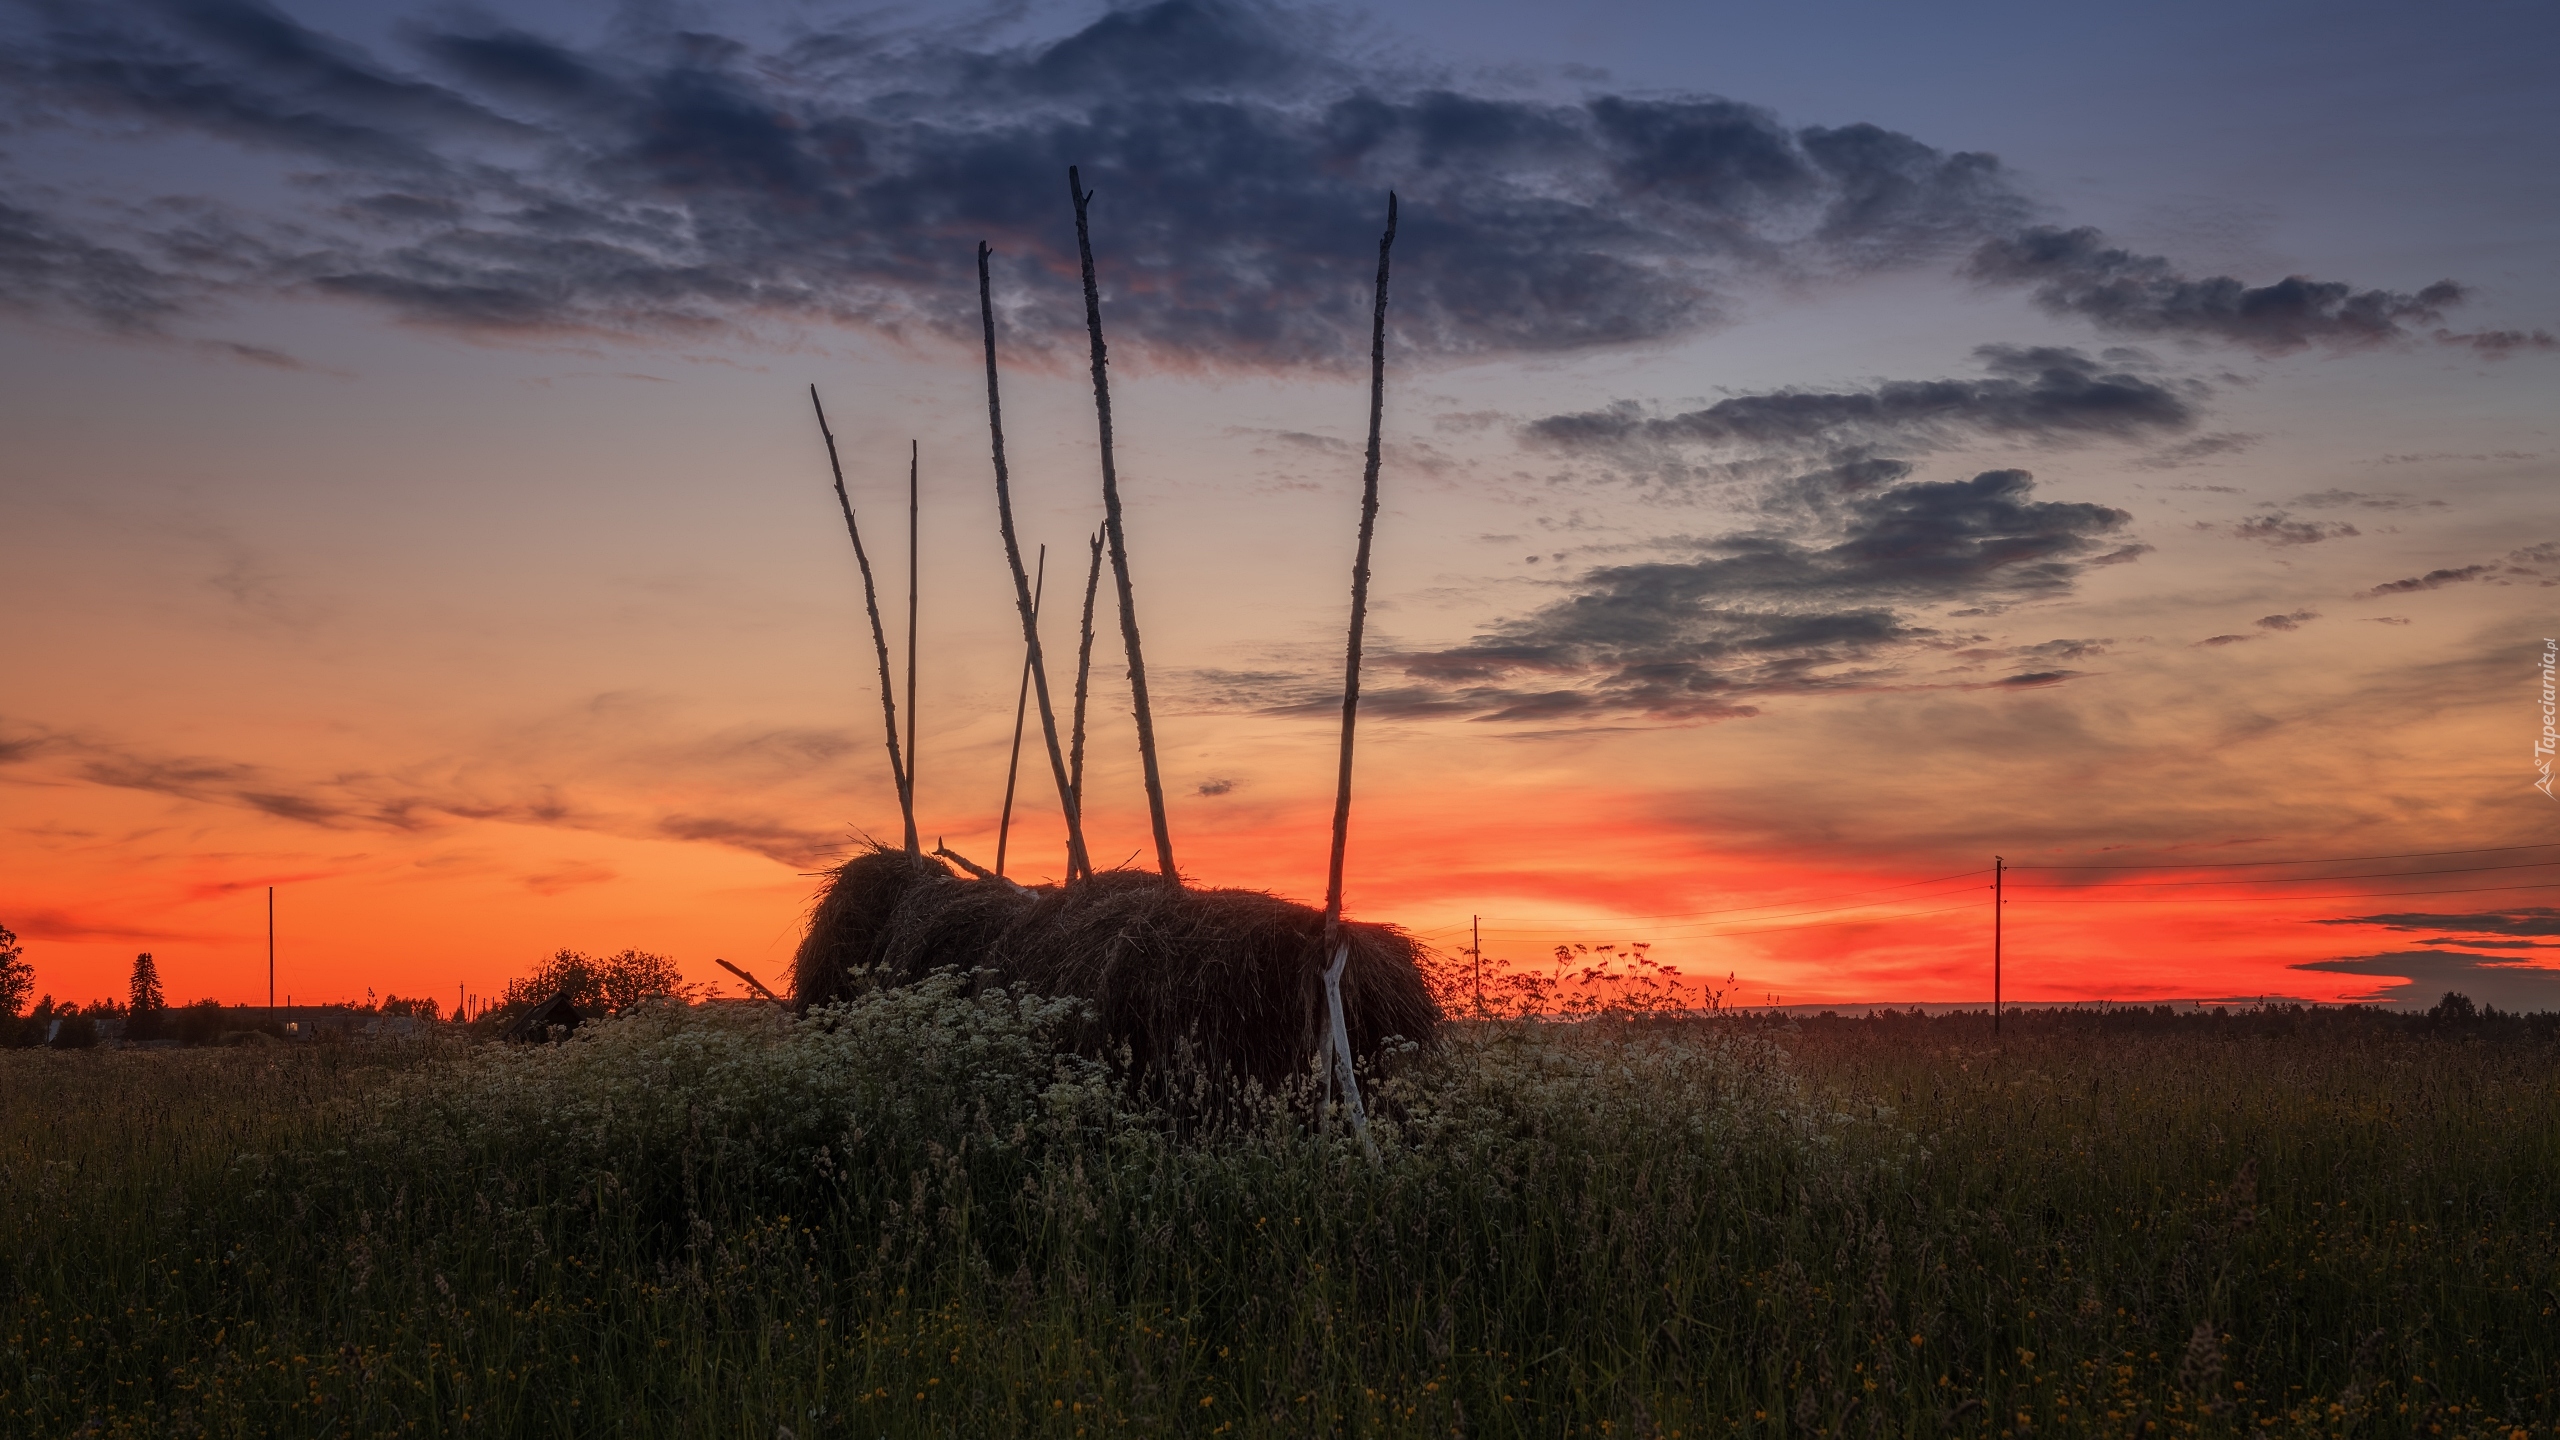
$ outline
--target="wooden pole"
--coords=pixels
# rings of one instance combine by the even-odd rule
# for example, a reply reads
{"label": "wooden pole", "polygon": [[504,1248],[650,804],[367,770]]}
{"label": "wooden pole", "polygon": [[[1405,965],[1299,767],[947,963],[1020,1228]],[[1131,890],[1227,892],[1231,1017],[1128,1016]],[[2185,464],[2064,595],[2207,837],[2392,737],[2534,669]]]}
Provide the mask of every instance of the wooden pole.
{"label": "wooden pole", "polygon": [[1994,1022],[1995,1036],[1999,1035],[2001,1027],[2002,933],[2004,897],[2005,860],[1995,855],[1995,922],[1994,945],[1995,979],[1994,990]]}
{"label": "wooden pole", "polygon": [[906,850],[911,854],[921,853],[910,778],[900,746],[890,659],[873,576],[843,478],[835,440],[827,424],[814,383],[809,391],[827,448],[837,494],[862,577],[866,608],[875,643],[886,732],[886,740],[893,780],[901,805]]}
{"label": "wooden pole", "polygon": [[[909,810],[913,812],[918,762],[917,729],[917,677],[919,572],[918,565],[919,504],[918,473],[919,445],[911,438],[909,541],[909,583],[907,612],[906,721],[906,760]],[[909,847],[911,853],[917,848],[912,840]]]}
{"label": "wooden pole", "polygon": [[[994,868],[994,876],[1004,878],[1010,822],[1019,768],[1019,753],[1027,712],[1031,674],[1028,649],[1018,688],[1016,720],[1013,733],[1006,785],[1000,817],[999,842]],[[1045,543],[1039,549],[1034,585],[1033,607],[1036,622],[1045,586]]]}
{"label": "wooden pole", "polygon": [[274,886],[267,888],[267,951],[269,978],[267,1002],[269,1023],[274,1021],[275,998],[275,933]]}
{"label": "wooden pole", "polygon": [[769,1001],[782,1004],[782,999],[755,977],[739,966],[726,960],[715,957],[715,962],[743,981],[758,995]]}
{"label": "wooden pole", "polygon": [[990,247],[981,241],[977,256],[990,418],[991,443],[1001,536],[1013,581],[1032,672],[1032,684],[1068,834],[1069,879],[1091,875],[1092,869],[1083,832],[1079,798],[1069,780],[1048,686],[1030,584],[1021,560],[1010,501],[1009,476],[1002,431],[989,265]]}
{"label": "wooden pole", "polygon": [[1354,744],[1373,537],[1378,504],[1389,261],[1397,220],[1397,199],[1390,192],[1387,225],[1381,237],[1373,317],[1372,382],[1360,525],[1354,570],[1336,797],[1324,922],[1327,947],[1334,945],[1339,927],[1349,816],[1353,790]]}
{"label": "wooden pole", "polygon": [[1331,963],[1323,973],[1333,1059],[1351,1121],[1371,1162],[1379,1158],[1367,1129],[1339,986],[1351,947],[1340,935],[1343,877],[1352,789],[1355,728],[1380,467],[1385,347],[1390,252],[1396,230],[1397,200],[1390,192],[1387,223],[1381,239],[1373,316],[1372,385],[1360,528],[1355,560],[1337,789],[1323,930],[1325,947],[1331,951]]}
{"label": "wooden pole", "polygon": [[1093,616],[1098,592],[1104,542],[1102,531],[1098,530],[1092,534],[1088,580],[1083,603],[1070,744],[1070,783],[1077,797],[1080,810],[1083,793],[1085,742],[1091,656],[1094,638]]}
{"label": "wooden pole", "polygon": [[1114,576],[1144,779],[1160,872],[1168,880],[1179,883],[1159,768],[1148,687],[1128,561],[1121,503],[1117,486],[1112,422],[1107,379],[1107,353],[1100,320],[1097,282],[1089,235],[1088,206],[1092,194],[1082,188],[1077,167],[1070,166],[1068,175],[1074,207],[1088,323],[1092,374],[1097,410],[1106,535]]}

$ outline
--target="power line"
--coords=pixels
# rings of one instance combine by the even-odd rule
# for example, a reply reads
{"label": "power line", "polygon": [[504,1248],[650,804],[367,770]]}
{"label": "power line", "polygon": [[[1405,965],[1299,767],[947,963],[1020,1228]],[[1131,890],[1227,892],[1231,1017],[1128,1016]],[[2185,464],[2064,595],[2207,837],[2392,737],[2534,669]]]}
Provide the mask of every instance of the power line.
{"label": "power line", "polygon": [[[1920,911],[1831,920],[1813,919],[1790,924],[1768,925],[1752,924],[1750,929],[1712,929],[1678,935],[1674,938],[1693,940],[1704,940],[1774,931],[1872,922],[1880,923],[1943,913],[1970,908],[1988,902],[1976,900],[1969,900],[1959,904]],[[1810,915],[1827,915],[1841,913],[1837,910],[1805,912]],[[1842,907],[1851,910],[1871,907]]]}
{"label": "power line", "polygon": [[[1747,906],[1663,914],[1599,917],[1598,923],[1651,920],[1684,920],[1713,915],[1744,913],[1809,902],[1802,899]],[[1991,874],[1989,866],[1971,871],[1814,898],[1810,903],[1822,904],[1863,895],[1878,894]],[[1587,917],[1528,917],[1488,915],[1484,918],[1534,925],[1578,925],[1596,922]]]}
{"label": "power line", "polygon": [[2355,863],[2416,858],[2437,858],[2460,855],[2502,853],[2539,849],[2560,848],[2560,842],[2543,842],[2533,844],[2397,854],[2290,860],[2215,861],[2110,865],[2020,865],[2007,867],[2013,870],[2116,870],[2230,868]]}
{"label": "power line", "polygon": [[[1752,930],[1732,930],[1721,927],[1736,923],[1757,927],[1765,920],[1785,920],[1847,914],[1867,910],[1879,910],[1895,902],[1872,902],[1868,904],[1825,908],[1779,915],[1747,917],[1741,920],[1690,927],[1657,927],[1640,932],[1654,939],[1711,939],[1723,934],[1756,933]],[[1900,918],[1904,915],[1934,914],[1988,901],[1968,900],[1957,905],[1916,912],[1880,913],[1866,918],[1881,922]],[[1511,926],[1495,928],[1496,935],[1535,936],[1567,926]],[[1765,927],[1775,929],[1794,928],[1788,924]],[[1921,896],[1913,899],[1935,899],[1943,896]],[[1857,923],[1851,919],[1827,923]],[[1587,930],[1597,926],[1580,926]]]}
{"label": "power line", "polygon": [[[2399,878],[2432,875],[2485,873],[2523,868],[2542,868],[2560,864],[2560,858],[2489,866],[2449,867],[2421,870],[2296,877],[2243,878],[2148,882],[2128,882],[2110,885],[2109,889],[2162,888],[2214,885],[2268,885],[2294,883],[2317,883],[2365,878]],[[2054,890],[2084,888],[2076,885],[2038,884],[2020,888]]]}
{"label": "power line", "polygon": [[[2376,901],[2428,895],[2489,893],[2560,888],[2560,880],[2455,889],[2385,892],[2369,891],[2322,895],[2284,895],[2217,897],[2193,897],[2182,903],[2255,903],[2345,899]],[[2159,904],[2159,901],[2134,899],[2120,900],[2086,899],[2039,901],[2037,905]]]}

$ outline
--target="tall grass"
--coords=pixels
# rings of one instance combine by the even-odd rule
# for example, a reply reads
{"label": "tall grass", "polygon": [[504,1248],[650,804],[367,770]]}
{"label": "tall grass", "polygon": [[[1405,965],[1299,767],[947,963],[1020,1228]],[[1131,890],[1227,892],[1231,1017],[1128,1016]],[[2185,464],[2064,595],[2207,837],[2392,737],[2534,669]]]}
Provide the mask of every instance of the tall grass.
{"label": "tall grass", "polygon": [[1998,1049],[1976,1021],[1479,1023],[1385,1067],[1375,1166],[1290,1097],[1171,1115],[1138,1108],[1101,1068],[1060,1051],[1067,1007],[934,978],[791,1023],[763,1011],[649,1009],[560,1046],[0,1055],[0,1427],[25,1433],[882,1435],[1361,1434],[2536,1434],[2560,1419],[2560,1078],[2549,1043],[2415,1035],[2348,1021],[2284,1033],[2018,1024]]}

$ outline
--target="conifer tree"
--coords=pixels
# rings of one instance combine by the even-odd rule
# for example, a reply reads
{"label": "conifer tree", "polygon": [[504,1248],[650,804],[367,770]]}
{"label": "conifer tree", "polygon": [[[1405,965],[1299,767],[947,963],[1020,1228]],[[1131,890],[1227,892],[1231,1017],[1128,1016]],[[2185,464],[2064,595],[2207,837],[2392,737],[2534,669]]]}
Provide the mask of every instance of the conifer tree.
{"label": "conifer tree", "polygon": [[165,1008],[165,1000],[154,957],[149,951],[136,955],[130,983],[128,1013],[130,1020],[139,1021]]}

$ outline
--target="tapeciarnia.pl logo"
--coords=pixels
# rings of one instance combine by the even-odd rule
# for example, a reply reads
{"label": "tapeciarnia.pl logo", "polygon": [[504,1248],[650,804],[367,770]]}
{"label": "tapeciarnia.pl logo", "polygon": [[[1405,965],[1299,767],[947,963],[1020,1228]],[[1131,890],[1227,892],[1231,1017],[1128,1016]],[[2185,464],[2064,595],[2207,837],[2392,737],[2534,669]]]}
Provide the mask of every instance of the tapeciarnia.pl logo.
{"label": "tapeciarnia.pl logo", "polygon": [[2541,683],[2540,698],[2541,728],[2534,747],[2535,763],[2539,776],[2534,786],[2549,798],[2555,798],[2553,790],[2553,761],[2556,743],[2560,743],[2560,732],[2555,732],[2555,715],[2560,713],[2560,689],[2555,689],[2555,673],[2560,671],[2560,642],[2547,636],[2544,641],[2545,649],[2541,658]]}

